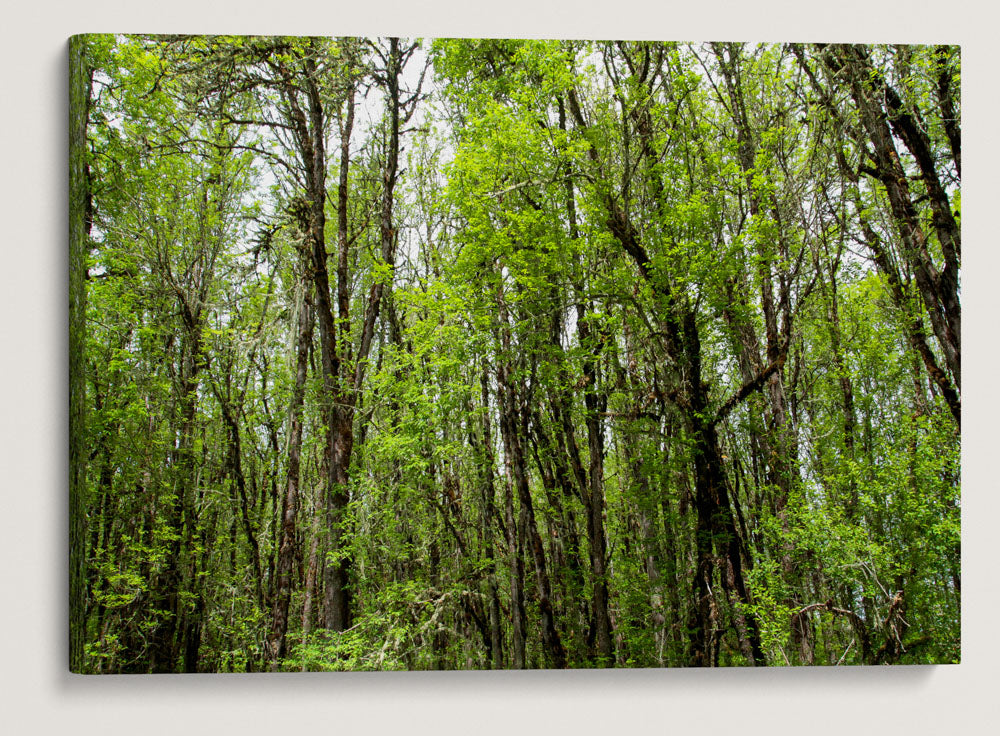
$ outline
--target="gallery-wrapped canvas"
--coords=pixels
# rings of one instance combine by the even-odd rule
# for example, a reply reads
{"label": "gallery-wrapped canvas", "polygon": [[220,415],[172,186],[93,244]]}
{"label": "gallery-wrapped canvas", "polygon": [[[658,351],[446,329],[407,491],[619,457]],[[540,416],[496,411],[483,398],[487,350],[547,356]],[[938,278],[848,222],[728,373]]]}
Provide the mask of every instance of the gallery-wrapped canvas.
{"label": "gallery-wrapped canvas", "polygon": [[958,662],[960,656],[961,162],[959,49],[947,46],[125,35],[91,34],[70,42],[70,668],[80,673],[124,673],[921,664]]}

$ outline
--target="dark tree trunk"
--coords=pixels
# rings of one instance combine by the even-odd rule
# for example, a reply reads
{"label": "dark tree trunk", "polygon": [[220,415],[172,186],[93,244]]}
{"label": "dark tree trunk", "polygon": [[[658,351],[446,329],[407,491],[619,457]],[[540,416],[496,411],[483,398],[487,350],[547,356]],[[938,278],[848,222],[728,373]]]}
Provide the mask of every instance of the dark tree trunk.
{"label": "dark tree trunk", "polygon": [[480,483],[483,496],[483,507],[480,529],[484,556],[489,560],[487,571],[487,587],[489,622],[489,666],[494,669],[501,669],[504,665],[503,636],[497,580],[497,566],[494,558],[495,548],[493,527],[495,523],[497,511],[495,504],[496,493],[494,481],[494,470],[496,466],[493,449],[493,437],[490,416],[489,381],[485,366],[480,378],[483,417],[480,470]]}
{"label": "dark tree trunk", "polygon": [[523,670],[526,666],[526,614],[524,606],[524,573],[521,549],[522,525],[517,524],[515,519],[513,493],[513,473],[511,469],[509,456],[505,452],[505,504],[504,509],[508,558],[510,567],[511,668]]}
{"label": "dark tree trunk", "polygon": [[583,367],[583,377],[585,384],[584,396],[589,456],[588,483],[589,491],[586,496],[587,526],[589,540],[593,591],[593,628],[597,655],[604,666],[611,666],[615,663],[609,611],[607,548],[604,524],[605,495],[604,490],[604,433],[601,423],[607,404],[606,396],[597,394],[597,354],[601,337],[592,334],[593,328],[585,317],[577,322],[582,347],[589,351]]}

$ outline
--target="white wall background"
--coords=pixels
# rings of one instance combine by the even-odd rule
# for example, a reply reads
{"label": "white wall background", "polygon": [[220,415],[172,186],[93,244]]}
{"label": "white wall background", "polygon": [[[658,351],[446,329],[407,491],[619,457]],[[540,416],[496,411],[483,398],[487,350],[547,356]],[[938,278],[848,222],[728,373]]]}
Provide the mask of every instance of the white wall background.
{"label": "white wall background", "polygon": [[[1000,474],[994,471],[1000,436],[993,418],[998,406],[1000,245],[997,234],[1000,110],[995,43],[1000,14],[984,0],[925,1],[831,0],[815,7],[791,0],[757,0],[733,7],[691,0],[502,0],[490,3],[405,0],[161,0],[152,4],[106,0],[8,4],[0,15],[7,30],[0,43],[0,94],[2,222],[0,233],[0,553],[0,731],[12,734],[395,733],[600,733],[614,736],[636,732],[790,734],[996,733],[1000,719],[1000,602],[997,545],[1000,534]],[[335,35],[508,36],[705,40],[942,42],[963,44],[964,265],[965,346],[963,468],[963,662],[960,666],[797,670],[438,673],[77,678],[66,671],[67,439],[66,173],[67,37],[78,32],[204,32]]]}

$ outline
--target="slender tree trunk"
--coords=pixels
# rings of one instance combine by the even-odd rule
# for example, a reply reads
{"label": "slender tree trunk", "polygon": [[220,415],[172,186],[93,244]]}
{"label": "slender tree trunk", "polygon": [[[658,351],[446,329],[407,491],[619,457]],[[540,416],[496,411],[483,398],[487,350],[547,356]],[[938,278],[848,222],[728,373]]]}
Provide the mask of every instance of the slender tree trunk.
{"label": "slender tree trunk", "polygon": [[597,374],[595,348],[600,339],[591,334],[592,329],[587,320],[578,320],[581,342],[591,353],[585,361],[583,370],[585,385],[584,397],[588,440],[589,461],[587,506],[593,592],[593,624],[597,654],[606,667],[615,663],[609,611],[607,548],[604,525],[604,434],[600,419],[606,410],[607,398],[596,391]]}
{"label": "slender tree trunk", "polygon": [[526,614],[524,606],[524,578],[523,561],[520,553],[522,546],[520,539],[523,533],[515,519],[513,493],[514,480],[509,456],[506,452],[504,456],[505,474],[505,518],[507,549],[510,568],[510,606],[511,632],[511,668],[523,670],[526,666]]}
{"label": "slender tree trunk", "polygon": [[503,638],[497,580],[497,567],[494,557],[495,553],[493,527],[496,519],[494,474],[495,462],[493,448],[493,438],[491,425],[488,375],[485,366],[481,376],[481,395],[483,411],[482,444],[482,459],[480,465],[480,481],[483,497],[483,510],[480,524],[483,549],[483,553],[489,561],[487,569],[487,589],[489,616],[490,646],[490,666],[495,669],[502,669],[504,665]]}
{"label": "slender tree trunk", "polygon": [[[302,638],[303,646],[307,643],[312,629],[313,611],[313,603],[318,575],[318,551],[321,534],[318,514],[312,526],[311,533],[312,540],[306,570],[304,585],[304,596],[301,622]],[[301,669],[306,672],[307,663],[303,661]]]}
{"label": "slender tree trunk", "polygon": [[271,644],[271,669],[277,671],[280,661],[286,654],[286,637],[296,538],[296,516],[300,479],[301,449],[303,429],[303,409],[307,371],[308,350],[312,339],[313,319],[309,290],[311,286],[304,280],[300,283],[301,299],[298,309],[296,348],[296,371],[289,413],[288,462],[285,489],[282,500],[278,541],[277,586],[272,617]]}

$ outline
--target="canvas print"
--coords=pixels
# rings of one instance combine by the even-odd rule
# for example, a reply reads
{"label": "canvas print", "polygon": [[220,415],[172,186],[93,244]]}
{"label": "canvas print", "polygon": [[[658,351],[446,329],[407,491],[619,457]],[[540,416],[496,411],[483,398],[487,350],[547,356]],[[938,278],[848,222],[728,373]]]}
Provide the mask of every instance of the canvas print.
{"label": "canvas print", "polygon": [[961,65],[958,47],[729,42],[90,35],[70,41],[70,669],[82,673],[136,673],[929,664],[960,661]]}

